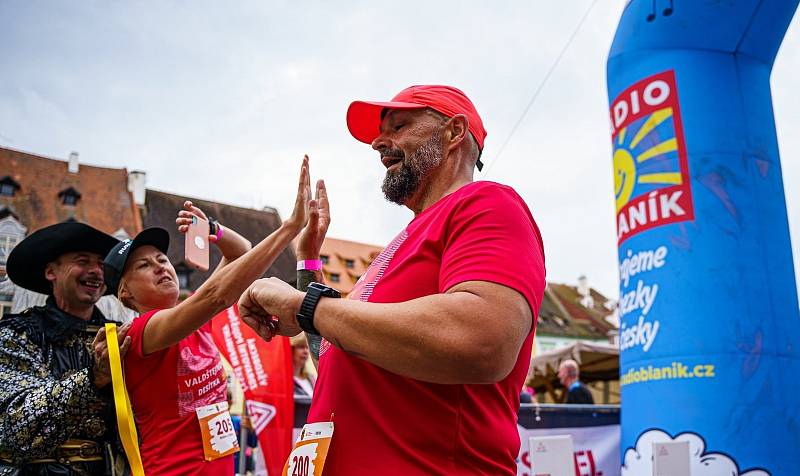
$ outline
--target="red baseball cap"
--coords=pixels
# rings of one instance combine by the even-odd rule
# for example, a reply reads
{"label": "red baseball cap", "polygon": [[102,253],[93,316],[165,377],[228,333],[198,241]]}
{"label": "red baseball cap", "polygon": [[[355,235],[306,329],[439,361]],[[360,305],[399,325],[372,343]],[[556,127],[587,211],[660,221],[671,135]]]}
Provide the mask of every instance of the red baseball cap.
{"label": "red baseball cap", "polygon": [[[468,129],[476,141],[480,150],[483,150],[486,133],[481,119],[474,105],[462,91],[454,87],[442,85],[417,85],[406,88],[399,93],[389,102],[377,102],[355,101],[350,104],[347,113],[347,126],[353,137],[362,142],[370,144],[380,135],[381,114],[384,109],[419,109],[428,107],[448,117],[462,114],[468,118]],[[479,171],[483,164],[478,160]]]}

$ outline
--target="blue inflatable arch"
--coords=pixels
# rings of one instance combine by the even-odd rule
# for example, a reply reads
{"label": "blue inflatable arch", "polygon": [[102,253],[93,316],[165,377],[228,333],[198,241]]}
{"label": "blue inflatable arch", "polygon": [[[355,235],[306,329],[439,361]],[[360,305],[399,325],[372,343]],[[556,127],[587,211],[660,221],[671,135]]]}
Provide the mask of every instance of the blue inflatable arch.
{"label": "blue inflatable arch", "polygon": [[781,169],[769,86],[771,67],[799,0],[749,0],[707,1],[631,0],[624,9],[607,63],[619,248],[620,286],[623,474],[648,474],[653,442],[675,439],[691,442],[693,474],[800,474],[800,321]]}

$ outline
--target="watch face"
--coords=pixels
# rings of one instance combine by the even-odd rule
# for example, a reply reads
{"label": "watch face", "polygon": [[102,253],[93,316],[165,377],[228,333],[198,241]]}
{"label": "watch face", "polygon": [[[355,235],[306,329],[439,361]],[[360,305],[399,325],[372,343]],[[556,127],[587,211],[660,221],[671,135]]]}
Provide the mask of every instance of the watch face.
{"label": "watch face", "polygon": [[341,294],[336,290],[323,284],[315,282],[309,283],[309,289],[313,288],[314,289],[319,291],[322,296],[329,297],[340,298]]}

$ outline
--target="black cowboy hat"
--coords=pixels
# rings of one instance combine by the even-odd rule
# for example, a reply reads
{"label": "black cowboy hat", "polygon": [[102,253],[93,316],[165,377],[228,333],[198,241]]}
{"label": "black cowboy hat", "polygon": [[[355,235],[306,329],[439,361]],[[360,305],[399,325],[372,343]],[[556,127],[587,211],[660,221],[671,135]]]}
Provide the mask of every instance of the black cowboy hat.
{"label": "black cowboy hat", "polygon": [[[6,269],[8,276],[13,283],[29,290],[44,294],[52,294],[52,285],[45,277],[45,269],[48,263],[55,261],[61,255],[72,252],[89,252],[104,256],[120,241],[86,224],[75,221],[70,221],[51,225],[36,231],[15,246],[8,257],[6,265]],[[110,294],[108,289],[105,294]]]}
{"label": "black cowboy hat", "polygon": [[157,227],[153,227],[144,230],[137,235],[134,239],[128,239],[117,243],[106,255],[104,261],[104,276],[108,294],[112,294],[116,296],[118,291],[121,277],[124,271],[128,259],[135,249],[145,245],[149,245],[153,246],[165,254],[167,254],[169,246],[170,238],[169,232],[165,229]]}

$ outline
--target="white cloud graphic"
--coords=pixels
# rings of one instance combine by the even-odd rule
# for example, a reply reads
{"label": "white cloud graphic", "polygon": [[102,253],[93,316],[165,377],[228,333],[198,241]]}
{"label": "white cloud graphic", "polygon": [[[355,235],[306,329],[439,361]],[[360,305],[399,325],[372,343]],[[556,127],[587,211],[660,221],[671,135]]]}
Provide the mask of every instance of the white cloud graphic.
{"label": "white cloud graphic", "polygon": [[660,430],[649,430],[638,437],[635,448],[628,448],[625,452],[623,464],[621,471],[622,476],[648,476],[653,474],[653,461],[652,454],[653,442],[689,441],[692,476],[770,476],[770,473],[763,470],[752,470],[740,473],[737,463],[727,455],[712,452],[706,453],[705,443],[702,437],[695,433],[682,433],[673,438],[665,432]]}

